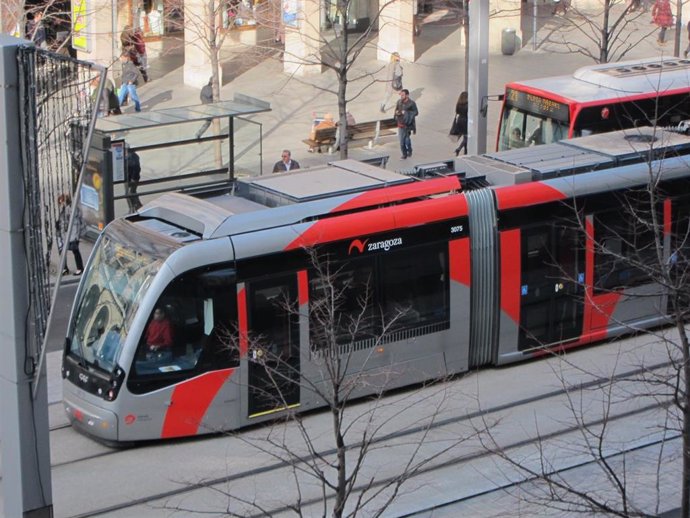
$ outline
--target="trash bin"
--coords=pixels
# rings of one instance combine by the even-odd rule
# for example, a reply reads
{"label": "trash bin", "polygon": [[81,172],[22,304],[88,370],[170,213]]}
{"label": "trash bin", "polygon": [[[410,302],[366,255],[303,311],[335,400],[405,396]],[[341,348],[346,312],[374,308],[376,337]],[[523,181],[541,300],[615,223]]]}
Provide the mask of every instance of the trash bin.
{"label": "trash bin", "polygon": [[502,30],[501,47],[501,51],[503,55],[512,55],[515,53],[516,41],[516,33],[515,29],[511,28],[505,28]]}

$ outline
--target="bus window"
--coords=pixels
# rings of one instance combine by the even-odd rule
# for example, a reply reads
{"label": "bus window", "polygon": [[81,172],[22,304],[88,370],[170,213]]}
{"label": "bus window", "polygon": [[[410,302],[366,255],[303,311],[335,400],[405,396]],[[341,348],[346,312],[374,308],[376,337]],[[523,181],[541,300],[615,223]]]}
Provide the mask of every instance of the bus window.
{"label": "bus window", "polygon": [[[499,141],[498,150],[506,150],[524,146],[525,126],[525,115],[522,111],[512,107],[506,106],[503,113],[503,117],[499,133]],[[520,138],[516,138],[519,132]]]}
{"label": "bus window", "polygon": [[133,393],[142,393],[160,388],[206,371],[238,366],[239,358],[237,344],[235,339],[237,322],[236,291],[234,271],[226,269],[211,271],[188,272],[175,279],[165,290],[157,302],[141,338],[128,384]]}
{"label": "bus window", "polygon": [[532,115],[527,115],[526,120],[527,136],[527,145],[539,145],[553,143],[567,138],[567,128],[561,123],[550,118],[544,118]]}

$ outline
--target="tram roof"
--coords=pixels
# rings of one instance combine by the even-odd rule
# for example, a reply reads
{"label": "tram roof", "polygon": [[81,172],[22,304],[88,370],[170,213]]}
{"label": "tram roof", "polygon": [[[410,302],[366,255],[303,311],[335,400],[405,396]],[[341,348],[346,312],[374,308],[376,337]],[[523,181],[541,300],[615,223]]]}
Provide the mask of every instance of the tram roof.
{"label": "tram roof", "polygon": [[651,92],[663,92],[690,88],[690,60],[671,57],[655,57],[636,60],[583,67],[578,69],[571,75],[558,76],[511,82],[508,86],[521,85],[538,90],[552,93],[573,102],[586,103],[639,95]]}
{"label": "tram roof", "polygon": [[170,108],[138,112],[99,118],[96,123],[96,129],[104,133],[114,133],[182,123],[201,120],[214,117],[229,117],[240,116],[270,111],[270,103],[241,94],[235,94],[233,100],[219,101],[212,103],[183,107]]}
{"label": "tram roof", "polygon": [[545,145],[454,159],[452,173],[439,172],[436,164],[426,170],[437,172],[429,175],[420,174],[421,178],[393,172],[353,160],[336,161],[324,166],[261,177],[239,179],[232,193],[217,194],[202,198],[181,194],[166,194],[149,203],[137,214],[140,218],[155,218],[192,231],[207,239],[281,227],[357,210],[426,197],[446,196],[461,190],[461,183],[466,187],[474,179],[482,180],[477,184],[496,188],[597,172],[601,181],[606,181],[607,172],[619,167],[658,159],[668,155],[690,155],[690,138],[677,132],[648,127],[594,135]]}

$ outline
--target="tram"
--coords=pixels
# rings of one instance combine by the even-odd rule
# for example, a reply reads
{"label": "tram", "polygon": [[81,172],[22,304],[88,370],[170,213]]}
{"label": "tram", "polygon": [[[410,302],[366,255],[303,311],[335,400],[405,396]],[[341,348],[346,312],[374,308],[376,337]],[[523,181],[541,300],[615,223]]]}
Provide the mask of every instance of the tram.
{"label": "tram", "polygon": [[[690,138],[677,132],[640,128],[528,148],[460,158],[421,167],[403,175],[351,160],[285,174],[239,179],[232,192],[205,197],[169,193],[145,205],[139,212],[113,221],[100,235],[78,288],[67,332],[62,368],[65,410],[73,427],[103,441],[115,443],[189,436],[234,429],[321,405],[312,388],[319,378],[324,354],[347,354],[350,372],[366,372],[390,389],[485,366],[506,364],[601,340],[664,322],[668,296],[643,268],[644,262],[658,260],[655,233],[625,212],[632,207],[638,214],[654,212],[661,224],[663,260],[686,261],[690,251],[687,238],[690,212]],[[335,282],[343,297],[338,310],[340,316],[370,311],[361,328],[337,338],[336,350],[322,351],[315,314],[321,280],[313,255],[325,256],[340,276]],[[279,350],[289,384],[276,395],[266,384],[272,366],[252,339],[260,336],[264,350]],[[152,352],[151,324],[165,318],[169,326]],[[660,174],[654,188],[660,202],[652,205],[644,194],[652,171]],[[403,316],[389,327],[381,322],[393,313]],[[359,304],[367,292],[367,305]]]}
{"label": "tram", "polygon": [[510,82],[506,86],[497,139],[497,151],[550,143],[564,139],[648,125],[674,126],[690,118],[690,60],[671,57],[654,57],[646,59],[581,67],[571,75]]}

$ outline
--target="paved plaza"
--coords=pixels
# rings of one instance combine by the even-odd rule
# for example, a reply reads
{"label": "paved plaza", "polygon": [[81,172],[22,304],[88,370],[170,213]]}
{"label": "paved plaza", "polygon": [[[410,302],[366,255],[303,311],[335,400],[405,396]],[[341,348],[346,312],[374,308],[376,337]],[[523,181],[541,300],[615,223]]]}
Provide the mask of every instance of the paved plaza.
{"label": "paved plaza", "polygon": [[[308,152],[308,146],[301,141],[308,137],[314,113],[337,113],[336,95],[323,90],[337,88],[335,74],[328,70],[319,76],[303,78],[291,77],[284,73],[278,50],[258,52],[250,47],[238,45],[224,47],[224,83],[221,89],[221,99],[231,99],[235,93],[250,95],[271,103],[272,111],[250,117],[263,125],[263,174],[270,174],[272,164],[279,159],[281,150],[287,148],[304,168],[324,164],[338,156]],[[418,132],[413,137],[414,159],[401,161],[397,138],[385,137],[373,150],[390,156],[389,169],[396,170],[452,157],[455,144],[448,136],[454,113],[454,105],[464,83],[464,49],[460,27],[450,15],[423,26],[417,44],[420,54],[415,63],[404,63],[404,84],[419,107]],[[558,39],[559,21],[554,19],[545,24],[538,33],[536,49],[531,41],[513,55],[489,54],[489,95],[501,94],[508,81],[571,73],[579,67],[595,64],[592,59],[548,41]],[[182,39],[170,38],[161,42],[149,44],[152,80],[138,90],[145,110],[200,104],[199,90],[183,85]],[[371,83],[373,78],[381,82],[385,78],[385,63],[376,61],[375,38],[358,60],[352,76],[370,74],[360,81],[351,82],[348,87],[349,97],[357,97],[347,105],[358,123],[384,118],[379,109],[386,88],[382,82]],[[668,46],[656,46],[656,38],[653,33],[628,53],[626,60],[672,53],[675,31],[670,31]],[[494,149],[501,102],[490,101],[487,118],[488,152]],[[654,32],[646,14],[632,24],[631,31]],[[680,48],[685,49],[686,42],[684,33]],[[131,105],[124,112],[134,111]],[[583,35],[582,45],[588,44]]]}

